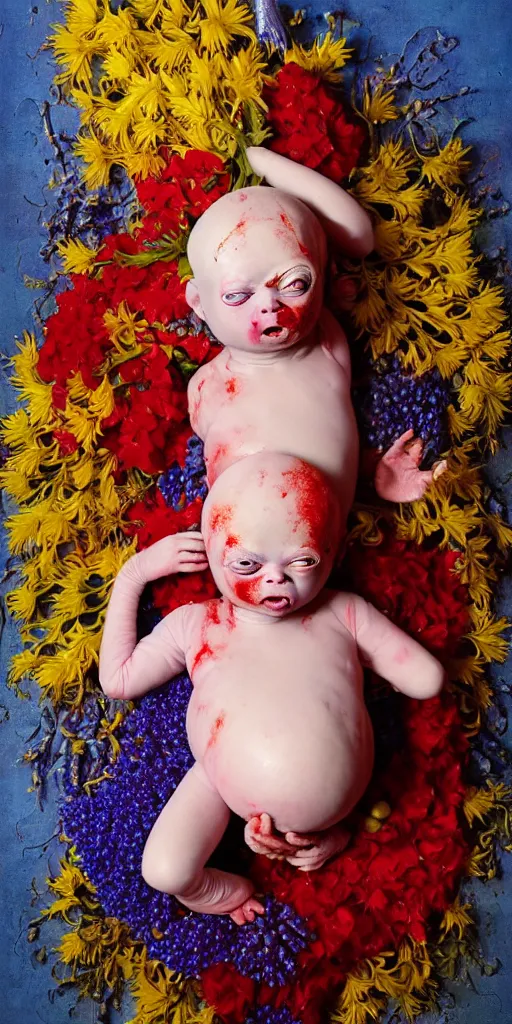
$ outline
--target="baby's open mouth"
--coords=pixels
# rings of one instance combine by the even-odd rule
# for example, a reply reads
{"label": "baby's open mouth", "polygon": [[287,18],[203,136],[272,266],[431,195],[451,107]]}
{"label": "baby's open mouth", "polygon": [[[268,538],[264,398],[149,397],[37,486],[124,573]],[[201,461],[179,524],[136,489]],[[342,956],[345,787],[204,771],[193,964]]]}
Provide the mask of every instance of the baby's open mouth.
{"label": "baby's open mouth", "polygon": [[274,596],[263,599],[261,603],[267,607],[278,611],[285,610],[291,606],[291,601],[289,597],[285,596]]}
{"label": "baby's open mouth", "polygon": [[281,339],[288,335],[288,329],[284,327],[277,325],[273,325],[263,330],[262,335],[263,336],[271,338],[277,338]]}

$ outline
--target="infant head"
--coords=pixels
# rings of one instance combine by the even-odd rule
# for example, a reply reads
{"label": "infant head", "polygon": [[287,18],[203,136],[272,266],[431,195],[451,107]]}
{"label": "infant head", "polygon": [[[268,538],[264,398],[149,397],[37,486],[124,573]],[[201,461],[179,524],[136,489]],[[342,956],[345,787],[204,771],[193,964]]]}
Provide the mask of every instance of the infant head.
{"label": "infant head", "polygon": [[339,541],[339,520],[338,503],[328,480],[319,470],[300,459],[285,454],[265,452],[236,461],[216,479],[203,508],[202,529],[213,576],[221,593],[236,605],[276,617],[281,617],[306,605],[321,591],[331,570]]}
{"label": "infant head", "polygon": [[205,320],[217,339],[226,346],[252,352],[268,352],[290,347],[308,335],[317,320],[322,305],[326,248],[324,231],[319,221],[306,205],[276,188],[255,186],[229,193],[218,200],[203,214],[191,232],[187,253],[195,277],[187,285],[187,300],[198,316]]}

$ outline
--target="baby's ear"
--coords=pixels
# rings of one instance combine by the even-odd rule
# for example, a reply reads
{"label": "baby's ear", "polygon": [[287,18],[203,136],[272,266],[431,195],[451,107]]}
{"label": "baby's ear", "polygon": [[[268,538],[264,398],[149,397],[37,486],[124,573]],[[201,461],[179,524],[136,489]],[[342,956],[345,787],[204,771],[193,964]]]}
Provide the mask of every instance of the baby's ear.
{"label": "baby's ear", "polygon": [[204,312],[201,303],[198,287],[194,278],[192,278],[187,282],[185,296],[189,305],[200,319],[205,320]]}

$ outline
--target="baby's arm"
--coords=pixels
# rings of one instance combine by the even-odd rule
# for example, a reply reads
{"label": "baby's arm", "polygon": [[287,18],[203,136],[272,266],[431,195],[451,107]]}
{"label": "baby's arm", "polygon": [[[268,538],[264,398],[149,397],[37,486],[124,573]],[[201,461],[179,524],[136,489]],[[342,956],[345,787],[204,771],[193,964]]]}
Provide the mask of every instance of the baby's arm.
{"label": "baby's arm", "polygon": [[368,255],[374,249],[374,237],[372,223],[369,216],[356,200],[333,181],[319,173],[263,147],[248,147],[247,155],[253,170],[271,185],[299,198],[313,210],[321,220],[328,234],[340,244],[347,255],[358,258]]}
{"label": "baby's arm", "polygon": [[354,636],[364,664],[372,669],[396,689],[413,698],[426,699],[437,695],[442,688],[445,677],[444,669],[437,659],[412,638],[359,596],[348,594],[339,594],[335,600],[336,613],[341,622]]}
{"label": "baby's arm", "polygon": [[321,312],[320,319],[321,343],[328,356],[344,369],[347,376],[347,382],[349,386],[351,382],[351,371],[350,352],[345,333],[339,323],[330,311],[324,307]]}
{"label": "baby's arm", "polygon": [[169,536],[136,554],[126,562],[115,580],[107,612],[99,659],[99,682],[106,695],[114,699],[133,699],[164,683],[185,667],[185,661],[182,618],[183,608],[176,609],[163,619],[150,634],[137,643],[136,634],[137,612],[141,593],[148,582],[173,573],[200,571],[208,567],[202,535],[196,531]]}

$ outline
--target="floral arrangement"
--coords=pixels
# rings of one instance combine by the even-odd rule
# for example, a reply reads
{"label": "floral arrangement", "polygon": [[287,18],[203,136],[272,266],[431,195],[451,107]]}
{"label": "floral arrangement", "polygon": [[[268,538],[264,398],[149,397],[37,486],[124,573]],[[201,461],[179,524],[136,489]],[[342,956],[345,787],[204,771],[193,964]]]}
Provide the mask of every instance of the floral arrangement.
{"label": "floral arrangement", "polygon": [[[34,679],[53,714],[45,735],[25,753],[38,791],[58,765],[62,800],[63,856],[60,873],[48,880],[53,900],[40,914],[68,922],[57,955],[81,995],[118,1004],[127,985],[136,999],[135,1023],[316,1024],[321,1020],[358,1024],[377,1019],[392,998],[410,1020],[435,1002],[443,977],[455,977],[462,956],[478,957],[470,906],[459,896],[463,876],[494,877],[499,841],[509,843],[509,790],[497,775],[479,776],[474,756],[493,698],[485,667],[505,657],[504,620],[496,617],[492,598],[512,532],[489,506],[480,463],[494,447],[512,387],[504,362],[510,349],[503,295],[474,252],[473,230],[481,216],[465,186],[470,154],[458,137],[404,135],[419,114],[401,66],[356,77],[349,108],[340,71],[354,56],[334,28],[312,45],[264,46],[255,35],[251,9],[236,0],[124,0],[68,0],[51,40],[62,97],[80,110],[81,126],[60,173],[47,257],[62,261],[53,311],[46,319],[42,344],[27,334],[13,363],[20,408],[3,422],[3,485],[18,507],[6,524],[21,578],[7,602],[19,624],[24,649],[12,659],[10,683],[21,690],[25,679]],[[205,490],[201,445],[187,422],[186,383],[196,367],[217,353],[217,344],[185,304],[187,235],[196,218],[225,191],[253,181],[244,146],[265,142],[278,151],[346,184],[374,217],[377,248],[362,264],[330,260],[330,305],[347,322],[356,373],[355,400],[368,462],[409,427],[423,438],[427,459],[448,458],[448,469],[423,500],[395,509],[377,502],[362,473],[344,572],[355,588],[423,642],[445,663],[450,681],[443,695],[426,703],[403,701],[375,679],[368,679],[368,703],[377,728],[377,768],[371,787],[353,817],[354,838],[343,855],[309,876],[246,852],[235,822],[220,855],[245,864],[265,896],[266,916],[240,930],[229,919],[195,915],[144,883],[139,871],[143,842],[159,810],[190,765],[184,718],[191,682],[183,676],[133,706],[105,701],[96,679],[102,622],[113,578],[134,549],[198,523]],[[143,596],[140,632],[176,605],[213,596],[214,581],[206,573],[160,581]],[[62,213],[80,166],[82,213],[71,232]]]}

